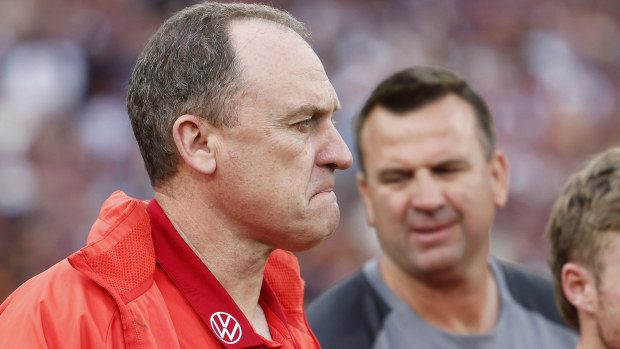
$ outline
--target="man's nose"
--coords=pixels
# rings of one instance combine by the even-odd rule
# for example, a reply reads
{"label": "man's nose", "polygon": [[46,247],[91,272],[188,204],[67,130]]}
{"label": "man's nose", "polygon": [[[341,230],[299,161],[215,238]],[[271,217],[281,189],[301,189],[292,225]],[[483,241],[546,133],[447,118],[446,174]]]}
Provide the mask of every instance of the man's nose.
{"label": "man's nose", "polygon": [[428,171],[418,171],[412,185],[410,197],[410,204],[413,209],[426,212],[434,212],[446,205],[446,199],[444,193],[444,189],[440,182]]}
{"label": "man's nose", "polygon": [[353,159],[351,152],[335,126],[330,122],[325,131],[324,143],[322,144],[322,148],[318,155],[317,162],[318,166],[326,166],[335,169],[344,170],[348,168],[352,165]]}

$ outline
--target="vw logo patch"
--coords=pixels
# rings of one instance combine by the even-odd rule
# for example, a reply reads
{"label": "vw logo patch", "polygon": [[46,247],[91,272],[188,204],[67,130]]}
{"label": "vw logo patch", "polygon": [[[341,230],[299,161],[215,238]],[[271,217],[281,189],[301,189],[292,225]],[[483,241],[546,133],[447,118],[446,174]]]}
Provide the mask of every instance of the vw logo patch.
{"label": "vw logo patch", "polygon": [[237,320],[232,316],[225,312],[217,312],[211,315],[210,324],[213,331],[219,339],[223,342],[227,344],[233,344],[237,342],[241,339],[242,332],[241,327]]}

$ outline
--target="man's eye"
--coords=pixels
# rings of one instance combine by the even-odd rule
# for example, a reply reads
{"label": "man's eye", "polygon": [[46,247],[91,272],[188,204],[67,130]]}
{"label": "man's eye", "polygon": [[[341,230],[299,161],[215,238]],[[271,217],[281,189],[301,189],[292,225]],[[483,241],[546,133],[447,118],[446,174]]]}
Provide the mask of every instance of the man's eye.
{"label": "man's eye", "polygon": [[398,183],[403,181],[403,178],[401,177],[390,177],[386,178],[384,178],[383,177],[382,182],[386,184],[391,184]]}
{"label": "man's eye", "polygon": [[303,132],[307,132],[311,130],[314,126],[316,122],[314,118],[309,118],[296,123],[293,126],[297,128],[299,131]]}
{"label": "man's eye", "polygon": [[444,166],[438,167],[433,170],[434,173],[438,175],[449,175],[456,174],[465,170],[465,166],[460,166],[456,165],[454,166]]}
{"label": "man's eye", "polygon": [[447,174],[454,173],[459,171],[459,169],[454,167],[447,167],[443,168],[439,168],[435,170],[436,173],[441,174]]}
{"label": "man's eye", "polygon": [[384,184],[397,184],[402,182],[406,180],[407,177],[406,176],[396,175],[392,175],[390,176],[385,176],[380,178],[380,182]]}

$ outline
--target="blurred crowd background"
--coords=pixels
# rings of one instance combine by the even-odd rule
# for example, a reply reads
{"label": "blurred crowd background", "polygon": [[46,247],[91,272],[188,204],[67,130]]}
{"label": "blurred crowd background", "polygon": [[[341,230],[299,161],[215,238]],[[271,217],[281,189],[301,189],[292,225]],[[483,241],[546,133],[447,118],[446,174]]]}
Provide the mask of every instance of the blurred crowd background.
{"label": "blurred crowd background", "polygon": [[[492,233],[492,251],[500,257],[546,272],[548,247],[543,234],[549,210],[566,177],[593,154],[620,141],[620,1],[612,0],[272,0],[269,4],[288,11],[307,24],[313,35],[312,43],[340,97],[343,108],[335,116],[338,127],[349,146],[354,149],[351,120],[374,85],[393,71],[414,64],[442,65],[460,73],[482,94],[494,114],[500,147],[507,153],[511,167],[509,204],[498,213]],[[136,59],[151,33],[172,13],[194,2],[173,0],[1,0],[0,5],[0,301],[24,281],[82,247],[101,204],[114,191],[120,189],[137,198],[150,199],[153,194],[126,115],[125,100],[127,82]],[[341,208],[341,225],[333,236],[313,250],[298,254],[309,300],[380,252],[372,229],[367,227],[365,213],[355,185],[355,167],[338,174],[336,190]]]}

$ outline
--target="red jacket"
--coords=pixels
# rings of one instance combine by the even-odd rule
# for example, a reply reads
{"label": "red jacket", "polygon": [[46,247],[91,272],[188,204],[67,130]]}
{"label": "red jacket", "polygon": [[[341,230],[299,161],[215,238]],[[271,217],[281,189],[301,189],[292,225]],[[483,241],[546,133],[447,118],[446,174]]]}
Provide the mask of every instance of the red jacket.
{"label": "red jacket", "polygon": [[[160,287],[170,287],[168,283],[155,282],[154,277],[161,270],[156,265],[149,216],[146,211],[147,202],[133,199],[120,192],[116,192],[104,203],[99,216],[89,234],[87,246],[22,285],[0,305],[0,348],[180,348],[179,331],[175,330],[174,322],[168,310],[170,300],[164,300]],[[307,323],[303,307],[303,281],[300,277],[297,259],[289,252],[277,250],[272,253],[265,268],[264,277],[274,291],[283,309],[291,334],[299,348],[320,348]],[[221,343],[209,332],[199,334],[206,342],[201,343],[203,348],[221,348]],[[191,308],[187,307],[187,326],[197,326],[193,319],[197,319]]]}

